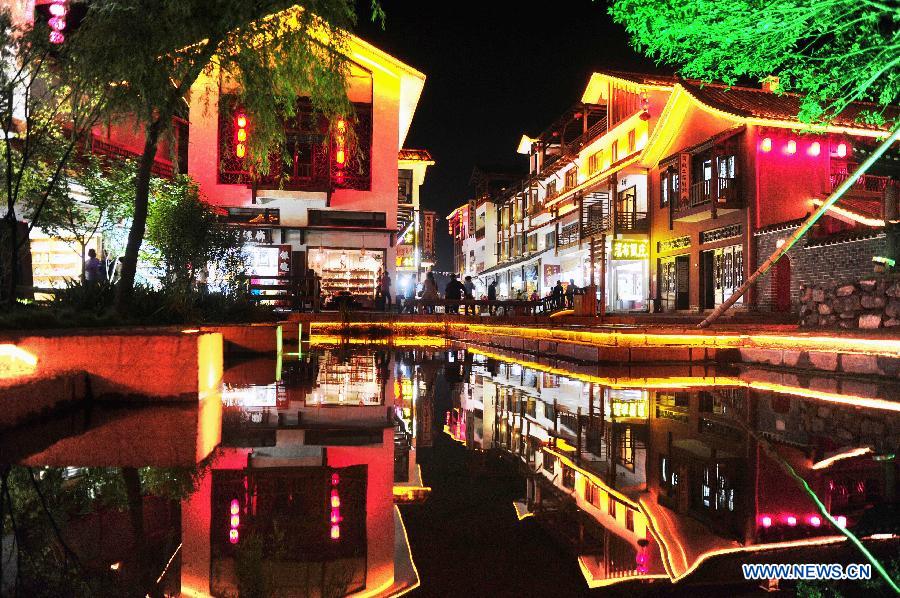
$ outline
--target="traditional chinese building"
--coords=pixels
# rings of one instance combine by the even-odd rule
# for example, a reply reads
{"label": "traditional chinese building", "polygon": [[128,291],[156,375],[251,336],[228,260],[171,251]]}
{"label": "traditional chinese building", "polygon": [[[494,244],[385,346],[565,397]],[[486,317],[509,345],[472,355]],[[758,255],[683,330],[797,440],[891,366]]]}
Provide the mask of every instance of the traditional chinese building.
{"label": "traditional chinese building", "polygon": [[523,136],[517,150],[529,158],[529,175],[508,190],[498,208],[497,265],[486,274],[497,282],[501,295],[513,296],[519,293],[546,295],[557,281],[582,287],[593,285],[601,298],[601,308],[610,311],[646,311],[649,294],[646,254],[649,241],[649,214],[647,204],[647,169],[639,160],[660,118],[650,107],[665,105],[675,80],[670,78],[609,72],[594,72],[580,100],[537,137]]}
{"label": "traditional chinese building", "polygon": [[[853,104],[827,127],[810,128],[796,119],[801,99],[798,95],[776,93],[777,81],[767,81],[761,88],[735,87],[678,80],[667,104],[650,108],[660,112],[661,123],[642,160],[650,170],[651,291],[657,311],[709,310],[726,300],[742,283],[856,167],[886,133],[888,127],[864,124],[860,116],[870,105]],[[739,305],[788,312],[798,299],[800,283],[855,278],[872,272],[872,256],[882,255],[885,247],[885,213],[896,213],[896,194],[889,200],[899,172],[896,161],[889,157],[861,178],[805,239],[791,250]],[[899,111],[890,108],[885,115],[890,121]]]}
{"label": "traditional chinese building", "polygon": [[424,181],[427,168],[435,164],[428,150],[402,149],[399,155],[398,182],[398,240],[396,260],[397,282],[396,292],[404,293],[414,287],[421,280],[422,274],[434,265],[434,213],[422,211],[420,203],[420,188]]}
{"label": "traditional chinese building", "polygon": [[[243,113],[215,72],[202,76],[192,88],[191,97],[198,98],[190,107],[191,138],[188,155],[188,171],[200,184],[201,190],[212,204],[224,210],[235,224],[251,229],[264,229],[266,238],[255,247],[256,274],[304,273],[309,267],[322,277],[322,290],[327,298],[345,290],[363,300],[374,297],[376,282],[382,270],[395,275],[399,224],[409,224],[411,203],[398,203],[399,170],[408,170],[411,162],[421,163],[419,182],[424,178],[424,168],[430,161],[426,155],[403,155],[398,170],[398,154],[408,131],[426,76],[359,38],[350,37],[348,92],[355,113],[330,129],[301,96],[296,117],[285,123],[288,155],[263,177],[252,177],[237,151],[235,131],[251,116]],[[328,129],[340,131],[342,126],[354,128],[355,147],[340,147],[342,137],[338,132],[326,139]]]}

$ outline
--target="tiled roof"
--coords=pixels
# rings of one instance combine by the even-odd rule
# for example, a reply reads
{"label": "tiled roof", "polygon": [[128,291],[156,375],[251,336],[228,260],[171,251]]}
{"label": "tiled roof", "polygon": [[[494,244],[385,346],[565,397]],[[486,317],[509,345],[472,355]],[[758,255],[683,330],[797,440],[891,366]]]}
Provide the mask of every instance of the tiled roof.
{"label": "tiled roof", "polygon": [[843,196],[839,199],[837,203],[839,207],[863,217],[877,220],[883,218],[882,209],[882,199],[877,199],[850,197]]}
{"label": "tiled roof", "polygon": [[434,161],[428,150],[422,149],[408,149],[404,148],[399,151],[398,158],[399,160],[414,161]]}
{"label": "tiled roof", "polygon": [[643,85],[656,85],[673,86],[681,80],[677,76],[656,74],[642,73],[602,69],[595,72]]}
{"label": "tiled roof", "polygon": [[[779,94],[754,88],[734,86],[730,87],[720,84],[706,84],[692,80],[681,80],[681,85],[693,96],[704,104],[738,116],[748,116],[781,120],[795,120],[800,110],[801,95],[787,93]],[[866,124],[859,119],[861,112],[878,108],[875,104],[855,102],[833,120],[833,125],[873,130],[885,130],[889,127]],[[900,106],[891,106],[885,112],[885,121],[894,122],[900,119]]]}

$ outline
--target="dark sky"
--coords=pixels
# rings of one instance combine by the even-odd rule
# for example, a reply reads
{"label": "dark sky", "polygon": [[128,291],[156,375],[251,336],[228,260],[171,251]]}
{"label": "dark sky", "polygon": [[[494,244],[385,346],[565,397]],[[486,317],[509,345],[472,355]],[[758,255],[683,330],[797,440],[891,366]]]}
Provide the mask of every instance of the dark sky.
{"label": "dark sky", "polygon": [[[470,197],[469,178],[474,164],[506,165],[524,170],[526,162],[515,150],[522,133],[537,135],[580,97],[593,69],[603,68],[626,70],[656,70],[651,61],[636,54],[628,45],[624,29],[610,20],[605,0],[564,0],[540,4],[540,10],[530,3],[501,0],[474,2],[415,2],[400,0],[381,0],[387,16],[384,30],[368,21],[368,1],[360,0],[359,36],[423,72],[428,77],[405,146],[429,149],[437,164],[429,169],[421,196],[423,206],[443,216]],[[438,222],[439,269],[450,269],[452,248],[445,219]]]}

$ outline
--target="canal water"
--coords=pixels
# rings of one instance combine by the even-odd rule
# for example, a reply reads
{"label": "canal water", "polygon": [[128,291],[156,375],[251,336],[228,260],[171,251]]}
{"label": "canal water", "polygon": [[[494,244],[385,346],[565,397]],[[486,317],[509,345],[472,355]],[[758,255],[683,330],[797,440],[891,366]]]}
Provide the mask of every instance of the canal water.
{"label": "canal water", "polygon": [[[193,402],[163,402],[130,397],[91,396],[0,435],[3,595],[52,596],[210,595],[217,596],[410,596],[761,595],[767,582],[744,582],[741,563],[867,563],[838,528],[848,528],[894,576],[898,574],[900,539],[896,453],[900,444],[900,414],[896,387],[846,379],[823,379],[769,369],[672,366],[634,370],[567,364],[434,342],[409,345],[304,345],[299,353],[227,363],[222,388]],[[886,593],[884,585],[845,581],[829,585],[847,596]],[[807,594],[828,585],[817,582],[798,589]],[[798,592],[794,583],[780,582],[784,593]],[[867,389],[863,408],[853,389]],[[810,494],[815,494],[832,519],[823,514]]]}

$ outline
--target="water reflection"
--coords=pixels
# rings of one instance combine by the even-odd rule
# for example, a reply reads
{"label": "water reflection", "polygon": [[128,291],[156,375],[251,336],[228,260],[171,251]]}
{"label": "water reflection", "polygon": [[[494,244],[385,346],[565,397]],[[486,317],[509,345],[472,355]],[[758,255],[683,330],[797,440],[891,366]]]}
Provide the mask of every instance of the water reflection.
{"label": "water reflection", "polygon": [[395,505],[420,502],[428,497],[416,456],[418,448],[431,442],[430,382],[443,355],[438,346],[392,353],[381,347],[336,347],[303,352],[277,361],[262,359],[229,364],[219,393],[205,395],[197,404],[124,404],[101,396],[3,435],[0,445],[4,461],[18,465],[3,467],[4,493],[8,486],[12,498],[3,505],[9,532],[4,539],[2,593],[29,592],[47,596],[46,588],[63,588],[62,595],[135,595],[144,595],[268,595],[287,596],[396,595],[419,584],[402,519]]}
{"label": "water reflection", "polygon": [[[515,510],[521,519],[532,514],[557,531],[574,551],[591,588],[628,579],[681,579],[713,556],[751,552],[755,559],[776,548],[813,546],[843,541],[838,531],[824,519],[809,496],[787,475],[787,465],[800,474],[839,522],[865,537],[889,538],[895,555],[898,535],[897,501],[896,453],[900,439],[900,419],[893,409],[863,409],[798,397],[803,387],[785,387],[785,393],[756,390],[751,380],[766,379],[770,372],[741,371],[715,376],[671,375],[668,389],[665,378],[617,377],[613,386],[596,383],[598,375],[564,373],[556,367],[522,364],[491,354],[461,352],[452,357],[460,366],[453,408],[448,413],[444,431],[472,450],[500,450],[520,461],[527,488]],[[781,562],[796,560],[781,550]],[[728,581],[720,570],[717,580]]]}
{"label": "water reflection", "polygon": [[[556,561],[578,563],[571,579],[591,587],[640,581],[632,590],[665,587],[673,580],[725,584],[738,580],[740,562],[862,562],[787,473],[788,466],[805,478],[830,512],[880,554],[896,554],[898,545],[896,454],[900,438],[896,388],[858,380],[818,380],[773,370],[715,370],[699,367],[592,368],[552,365],[433,343],[429,346],[339,345],[303,349],[280,360],[256,359],[226,364],[219,389],[205,389],[197,403],[133,402],[99,396],[3,434],[0,444],[2,466],[4,531],[1,592],[43,595],[164,595],[393,596],[418,586],[420,580],[398,505],[408,505],[420,526],[429,513],[450,513],[458,520],[436,522],[466,536],[465,520],[479,521],[477,514],[461,516],[451,508],[469,485],[487,484],[479,472],[500,473],[486,458],[498,457],[516,465],[514,505],[479,505],[487,513],[505,512],[513,525],[538,525],[546,534],[527,548],[543,552],[548,570],[566,572]],[[442,442],[458,453],[440,452],[441,459],[462,459],[442,482],[460,493],[434,497],[427,481],[437,468],[428,458]],[[415,555],[447,568],[460,546],[437,539]],[[523,548],[500,536],[494,545],[466,542],[464,550],[487,562],[494,551]],[[492,577],[515,576],[515,571],[494,571]],[[548,578],[545,593],[562,581]]]}

